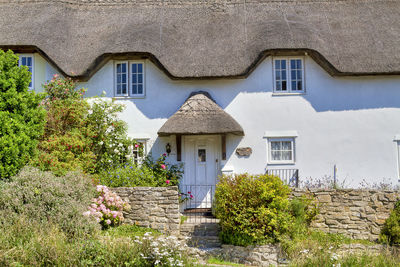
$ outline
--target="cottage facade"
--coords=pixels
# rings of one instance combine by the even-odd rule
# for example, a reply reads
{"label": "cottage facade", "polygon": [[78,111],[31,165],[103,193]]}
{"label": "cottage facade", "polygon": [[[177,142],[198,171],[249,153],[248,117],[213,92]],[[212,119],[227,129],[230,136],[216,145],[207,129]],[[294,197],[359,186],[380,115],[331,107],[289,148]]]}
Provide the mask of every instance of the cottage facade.
{"label": "cottage facade", "polygon": [[[397,184],[400,173],[400,48],[397,44],[400,40],[400,5],[398,1],[294,1],[83,1],[25,1],[18,3],[0,0],[1,12],[5,17],[0,35],[0,48],[10,48],[24,56],[32,58],[33,88],[40,91],[42,84],[56,73],[78,79],[80,87],[88,88],[88,96],[101,95],[104,91],[107,97],[127,106],[121,117],[129,124],[129,135],[147,144],[146,150],[156,156],[167,152],[170,163],[184,163],[185,175],[182,185],[214,186],[220,174],[276,172],[289,181],[296,173],[302,181],[337,177],[338,182],[356,188],[364,180],[371,184],[383,181]],[[26,21],[18,17],[27,10],[31,10]]]}

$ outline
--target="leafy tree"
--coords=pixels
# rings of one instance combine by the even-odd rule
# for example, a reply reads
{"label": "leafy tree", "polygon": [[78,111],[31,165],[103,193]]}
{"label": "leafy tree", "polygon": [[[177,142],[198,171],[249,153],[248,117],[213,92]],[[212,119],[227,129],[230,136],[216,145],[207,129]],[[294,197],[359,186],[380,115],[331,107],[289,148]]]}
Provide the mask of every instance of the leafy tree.
{"label": "leafy tree", "polygon": [[46,111],[39,105],[45,96],[42,94],[38,94],[28,88],[30,81],[30,74],[26,66],[18,67],[18,57],[10,50],[6,52],[0,49],[0,179],[5,179],[17,173],[29,160],[35,153],[39,138],[43,133]]}

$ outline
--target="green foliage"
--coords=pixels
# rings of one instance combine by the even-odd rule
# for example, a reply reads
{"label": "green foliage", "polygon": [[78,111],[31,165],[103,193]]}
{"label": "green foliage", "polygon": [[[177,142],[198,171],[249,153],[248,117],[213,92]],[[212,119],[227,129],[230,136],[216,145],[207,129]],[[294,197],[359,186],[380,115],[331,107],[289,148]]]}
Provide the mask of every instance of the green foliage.
{"label": "green foliage", "polygon": [[141,166],[135,163],[127,163],[120,165],[115,168],[105,171],[100,174],[99,183],[111,187],[133,187],[140,186],[161,187],[178,185],[179,181],[182,176],[182,165],[169,164],[165,162],[166,156],[165,154],[160,156],[156,161],[149,155]]}
{"label": "green foliage", "polygon": [[114,228],[110,228],[106,231],[106,235],[107,234],[114,237],[129,237],[133,239],[138,236],[142,236],[146,233],[152,233],[153,236],[160,236],[161,234],[159,231],[149,228],[139,226],[135,225],[129,225],[125,224]]}
{"label": "green foliage", "polygon": [[5,179],[17,173],[29,160],[35,153],[39,138],[43,133],[45,114],[45,110],[39,105],[44,96],[28,89],[30,81],[30,74],[26,66],[18,67],[18,57],[11,51],[5,52],[0,49],[0,179]]}
{"label": "green foliage", "polygon": [[395,203],[394,208],[385,222],[380,235],[380,241],[384,243],[387,243],[391,245],[399,245],[400,243],[400,200],[399,200]]}
{"label": "green foliage", "polygon": [[275,242],[284,234],[288,233],[293,224],[293,218],[290,212],[290,204],[288,197],[290,190],[278,177],[270,175],[254,175],[242,174],[233,176],[222,176],[217,186],[215,194],[215,213],[222,227],[221,236],[223,242],[236,245],[247,245],[256,243]]}
{"label": "green foliage", "polygon": [[[102,170],[118,167],[121,163],[125,163],[129,161],[134,146],[140,146],[131,139],[127,137],[127,127],[126,123],[118,118],[118,114],[123,111],[124,106],[113,102],[98,98],[96,99],[92,99],[88,117],[87,118],[88,127],[93,131],[92,139],[93,145],[93,152],[96,156],[96,163],[95,168],[96,174]],[[143,153],[143,148],[139,147],[139,153]]]}
{"label": "green foliage", "polygon": [[51,81],[44,86],[46,92],[48,96],[43,103],[47,110],[47,121],[44,134],[39,145],[39,155],[32,160],[32,164],[38,167],[42,170],[48,170],[57,175],[63,175],[72,170],[81,170],[87,173],[97,173],[101,170],[114,166],[127,161],[129,153],[129,146],[133,146],[134,142],[128,138],[126,133],[127,129],[126,124],[117,118],[117,114],[123,110],[123,106],[109,101],[98,98],[89,100],[84,97],[85,89],[77,89],[75,82],[70,79],[59,78],[56,74]]}
{"label": "green foliage", "polygon": [[12,177],[10,182],[2,183],[0,190],[0,225],[4,227],[17,221],[21,218],[29,219],[32,223],[45,225],[51,222],[68,237],[83,236],[95,232],[99,227],[95,220],[88,218],[83,215],[95,194],[95,188],[91,183],[90,179],[78,173],[69,173],[65,176],[61,177],[57,177],[49,172],[42,172],[34,168],[26,167],[16,176]]}

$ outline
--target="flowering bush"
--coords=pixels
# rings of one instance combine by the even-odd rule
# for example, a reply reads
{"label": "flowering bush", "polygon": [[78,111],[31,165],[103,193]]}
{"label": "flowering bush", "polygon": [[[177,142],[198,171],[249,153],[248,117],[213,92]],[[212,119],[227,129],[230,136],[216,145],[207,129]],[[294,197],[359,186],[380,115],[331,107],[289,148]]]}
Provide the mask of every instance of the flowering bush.
{"label": "flowering bush", "polygon": [[104,229],[121,224],[124,219],[122,211],[128,211],[130,208],[129,204],[121,199],[118,195],[110,191],[107,187],[102,185],[97,186],[98,197],[92,200],[93,203],[89,206],[89,210],[83,213],[86,216],[91,216],[95,217],[97,221],[101,224],[102,228]]}
{"label": "flowering bush", "polygon": [[85,89],[77,89],[75,82],[70,79],[59,78],[56,74],[51,81],[44,85],[45,90],[48,96],[41,104],[47,109],[47,120],[45,128],[45,132],[39,144],[39,152],[37,157],[32,160],[32,164],[39,167],[42,170],[49,170],[58,175],[64,175],[67,171],[80,169],[88,173],[96,173],[104,169],[128,161],[129,147],[135,144],[132,140],[128,138],[126,133],[127,129],[125,123],[117,118],[117,114],[123,110],[123,106],[109,101],[99,99],[89,100],[84,98]]}
{"label": "flowering bush", "polygon": [[146,264],[146,266],[186,266],[185,258],[187,260],[187,245],[182,241],[177,240],[176,236],[167,236],[169,237],[162,236],[154,237],[151,232],[146,232],[142,238],[138,237],[133,241],[142,247],[139,254],[141,258]]}
{"label": "flowering bush", "polygon": [[143,164],[144,165],[153,170],[154,175],[159,182],[159,186],[173,186],[178,185],[181,178],[183,174],[183,169],[181,164],[170,164],[166,163],[166,158],[167,156],[164,152],[156,161],[149,155]]}
{"label": "flowering bush", "polygon": [[[124,105],[113,103],[112,101],[102,100],[98,98],[91,101],[91,105],[87,119],[88,126],[94,133],[92,137],[93,145],[93,151],[96,156],[96,164],[95,166],[96,172],[106,169],[114,168],[129,161],[135,146],[139,147],[138,143],[127,137],[127,127],[126,123],[118,118],[118,113],[122,112],[124,108]],[[143,151],[142,147],[139,151]]]}
{"label": "flowering bush", "polygon": [[194,197],[191,192],[192,191],[188,191],[187,193],[180,192],[179,194],[180,198],[179,200],[181,204],[182,203],[188,200],[192,200]]}
{"label": "flowering bush", "polygon": [[167,164],[165,161],[166,156],[165,154],[155,161],[149,155],[143,164],[139,165],[133,162],[129,162],[118,166],[118,167],[104,171],[100,174],[99,183],[112,187],[131,187],[140,186],[161,187],[177,185],[183,173],[181,165]]}

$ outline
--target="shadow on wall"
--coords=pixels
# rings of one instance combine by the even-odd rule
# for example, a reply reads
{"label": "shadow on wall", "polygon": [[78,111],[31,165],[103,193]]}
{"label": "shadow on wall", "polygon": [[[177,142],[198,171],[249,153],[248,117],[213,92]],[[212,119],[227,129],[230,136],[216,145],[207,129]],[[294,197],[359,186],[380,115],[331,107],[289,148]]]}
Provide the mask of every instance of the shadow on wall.
{"label": "shadow on wall", "polygon": [[[273,98],[269,101],[274,101],[274,98],[283,98],[300,97],[308,102],[316,112],[339,111],[354,110],[352,111],[371,109],[396,108],[400,108],[400,90],[395,90],[395,88],[389,88],[383,89],[380,95],[379,90],[375,89],[359,87],[348,87],[326,88],[318,88],[318,90],[310,89],[303,95],[298,96],[280,95],[281,96],[273,95],[271,91],[265,91],[265,98]],[[171,93],[171,91],[155,96],[149,96],[144,99],[130,99],[129,101],[145,116],[150,119],[155,119],[159,118],[166,119],[172,116],[182,105],[192,92],[201,90],[209,93],[216,103],[224,110],[240,93],[244,94],[263,93],[259,91],[242,91],[237,88],[220,88],[212,89],[201,87],[195,88],[180,88]],[[299,101],[298,109],[304,109],[303,101]]]}

